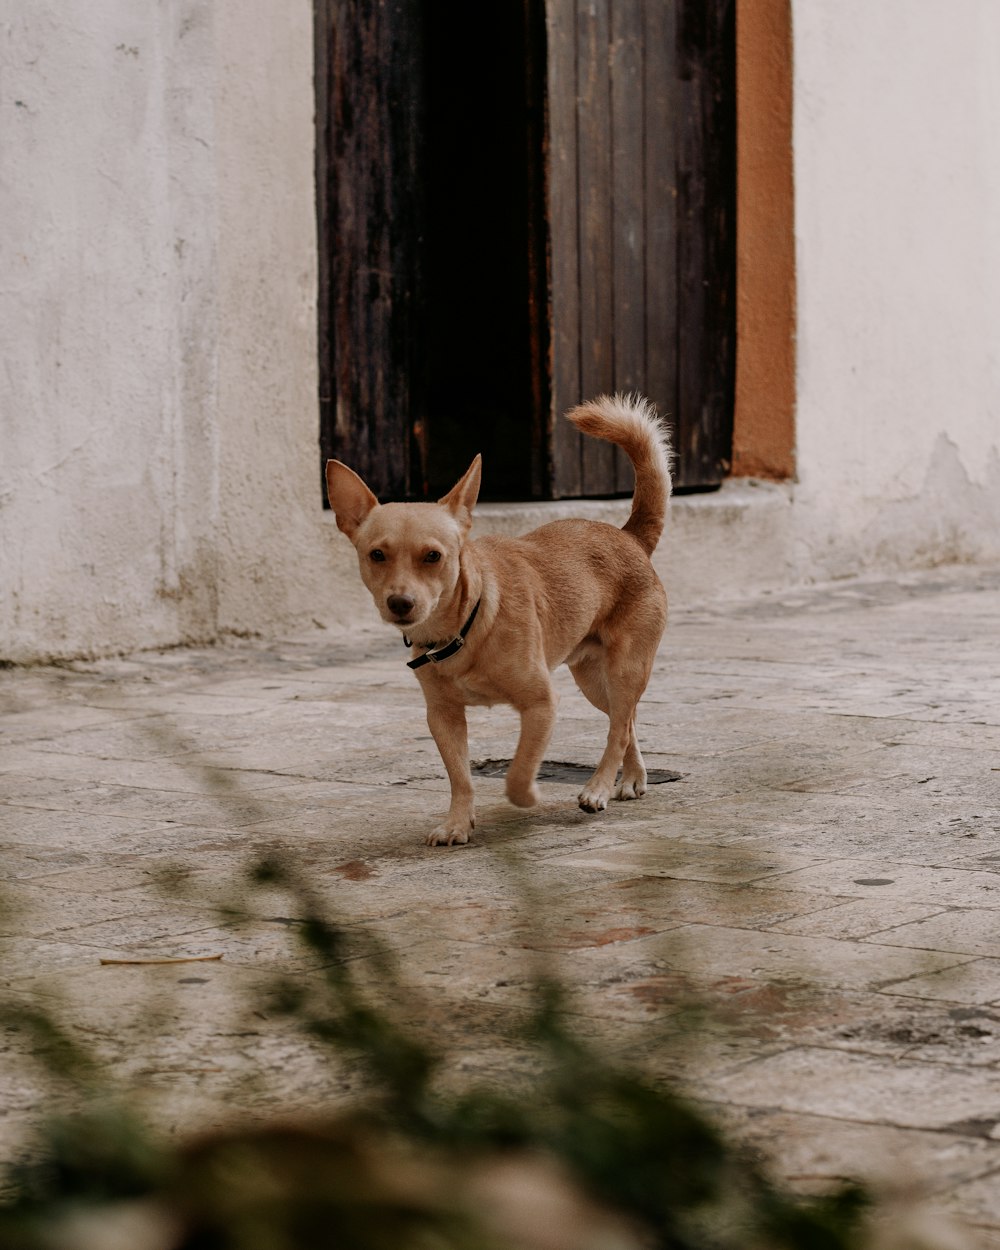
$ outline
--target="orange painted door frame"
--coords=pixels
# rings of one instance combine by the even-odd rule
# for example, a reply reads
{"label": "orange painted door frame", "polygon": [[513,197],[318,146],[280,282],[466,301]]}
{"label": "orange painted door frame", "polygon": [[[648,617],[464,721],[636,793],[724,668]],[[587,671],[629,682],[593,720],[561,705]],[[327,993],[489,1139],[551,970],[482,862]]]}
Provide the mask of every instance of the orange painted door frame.
{"label": "orange painted door frame", "polygon": [[737,0],[736,31],[737,151],[736,370],[732,475],[784,480],[795,476],[795,403],[796,399],[794,187],[792,133],[792,33],[790,0]]}

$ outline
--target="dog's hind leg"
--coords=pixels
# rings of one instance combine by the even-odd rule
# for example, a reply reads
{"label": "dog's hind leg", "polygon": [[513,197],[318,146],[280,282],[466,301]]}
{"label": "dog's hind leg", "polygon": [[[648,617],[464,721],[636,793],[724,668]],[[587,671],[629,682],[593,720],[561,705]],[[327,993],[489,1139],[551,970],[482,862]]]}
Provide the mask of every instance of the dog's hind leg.
{"label": "dog's hind leg", "polygon": [[[647,774],[638,744],[635,725],[635,707],[645,687],[645,679],[639,687],[627,716],[626,737],[623,750],[621,744],[623,714],[628,707],[634,685],[632,672],[627,671],[612,677],[608,673],[606,653],[603,648],[590,651],[569,666],[577,685],[588,700],[610,718],[608,745],[597,769],[579,796],[580,807],[588,811],[603,810],[613,787],[613,798],[624,800],[640,798],[646,791]],[[616,699],[617,725],[612,709],[612,700],[609,690],[622,692],[621,699]],[[615,786],[619,764],[622,771],[621,781]]]}
{"label": "dog's hind leg", "polygon": [[623,801],[641,798],[646,793],[647,783],[647,773],[641,753],[638,746],[634,714],[630,723],[630,739],[624,758],[621,778],[615,788],[613,798]]}

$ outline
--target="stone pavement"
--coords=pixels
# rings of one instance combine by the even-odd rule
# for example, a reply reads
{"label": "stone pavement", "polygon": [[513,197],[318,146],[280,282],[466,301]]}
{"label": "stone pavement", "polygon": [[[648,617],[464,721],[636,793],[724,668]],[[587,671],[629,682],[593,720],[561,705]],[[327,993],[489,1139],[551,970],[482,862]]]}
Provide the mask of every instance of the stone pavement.
{"label": "stone pavement", "polygon": [[[478,833],[469,848],[425,848],[422,836],[445,806],[443,774],[401,646],[390,631],[170,651],[0,673],[0,820],[5,878],[0,949],[7,1001],[57,1004],[72,1027],[171,1128],[329,1102],[353,1087],[350,1066],[332,1075],[314,1045],[245,1000],[280,971],[308,979],[311,961],[294,944],[287,901],[265,899],[258,922],[231,927],[217,913],[218,899],[249,898],[243,871],[255,854],[282,847],[304,868],[313,889],[340,918],[378,933],[396,951],[422,1020],[450,1051],[447,1079],[508,1073],[524,1060],[499,1027],[525,1011],[532,974],[541,961],[573,986],[576,1026],[657,1076],[675,1076],[772,1158],[774,1169],[806,1189],[856,1173],[916,1180],[939,1206],[978,1225],[983,1245],[1000,1245],[1000,570],[950,569],[888,582],[856,582],[695,609],[677,605],[641,715],[640,736],[650,769],[682,775],[596,817],[575,808],[579,770],[564,768],[542,783],[543,803],[529,812],[506,806],[496,765],[478,779]],[[51,1100],[32,1071],[14,1063],[19,1035],[6,1033],[0,1109],[3,1154],[9,1155]],[[549,759],[590,767],[603,744],[603,722],[561,673],[561,716]],[[517,727],[510,711],[472,710],[472,756],[483,761],[510,758]],[[154,965],[100,964],[100,959],[210,957],[221,961]],[[164,889],[164,869],[185,867],[183,889]]]}

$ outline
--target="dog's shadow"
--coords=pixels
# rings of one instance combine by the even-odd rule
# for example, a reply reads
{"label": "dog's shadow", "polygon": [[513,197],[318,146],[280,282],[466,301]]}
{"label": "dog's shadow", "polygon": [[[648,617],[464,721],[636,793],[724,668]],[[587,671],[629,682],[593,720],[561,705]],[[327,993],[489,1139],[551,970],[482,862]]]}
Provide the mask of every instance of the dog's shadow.
{"label": "dog's shadow", "polygon": [[[511,844],[528,837],[538,838],[548,832],[563,830],[596,829],[595,822],[600,815],[581,810],[567,793],[566,797],[549,794],[531,808],[516,808],[504,801],[479,803],[478,838],[475,833],[467,845],[471,848],[488,844],[495,847]],[[590,777],[593,770],[589,766],[572,762],[545,760],[539,768],[537,775],[539,782],[578,787]],[[510,760],[489,758],[470,761],[470,768],[474,776],[502,779],[510,765]],[[665,769],[650,769],[646,783],[651,786],[682,780],[684,774]],[[639,815],[635,803],[629,803],[630,814]],[[613,801],[608,810],[625,806]]]}

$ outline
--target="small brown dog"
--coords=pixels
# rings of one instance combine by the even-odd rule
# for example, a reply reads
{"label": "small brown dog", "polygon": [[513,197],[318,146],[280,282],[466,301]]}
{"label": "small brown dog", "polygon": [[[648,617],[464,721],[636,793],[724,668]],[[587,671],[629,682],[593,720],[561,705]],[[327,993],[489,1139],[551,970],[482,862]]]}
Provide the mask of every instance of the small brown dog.
{"label": "small brown dog", "polygon": [[506,778],[506,794],[514,805],[529,807],[539,800],[535,779],[554,725],[557,699],[549,673],[565,662],[586,698],[610,718],[607,746],[596,769],[579,796],[579,806],[590,813],[605,809],[609,798],[634,799],[644,795],[647,776],[635,733],[635,710],[647,684],[666,621],[666,595],[649,559],[664,528],[671,486],[667,432],[645,399],[605,395],[566,414],[582,432],[622,446],[635,467],[636,483],[631,514],[623,528],[580,519],[551,522],[520,538],[489,536],[473,541],[468,536],[482,476],[479,455],[455,487],[437,503],[379,503],[363,481],[348,467],[333,459],[325,466],[328,494],[338,525],[356,547],[362,577],[384,619],[402,630],[426,700],[428,725],[441,754],[451,785],[451,806],[443,822],[426,837],[428,845],[465,844],[475,824],[474,793],[468,759],[466,705],[510,704],[520,713],[522,732]]}

